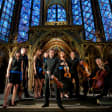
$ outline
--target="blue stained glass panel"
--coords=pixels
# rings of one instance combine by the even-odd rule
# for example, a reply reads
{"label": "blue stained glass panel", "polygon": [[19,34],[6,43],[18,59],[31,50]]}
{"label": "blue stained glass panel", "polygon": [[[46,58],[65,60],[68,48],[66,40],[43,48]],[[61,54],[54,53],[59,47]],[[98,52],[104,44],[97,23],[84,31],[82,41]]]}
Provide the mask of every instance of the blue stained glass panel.
{"label": "blue stained glass panel", "polygon": [[82,20],[81,11],[80,4],[80,0],[72,0],[72,9],[73,23],[75,25],[82,25]]}
{"label": "blue stained glass panel", "polygon": [[[102,18],[103,25],[106,39],[107,41],[111,39],[112,39],[112,17],[111,8],[109,2],[109,0],[98,0],[100,8],[100,10]],[[112,1],[112,0],[111,0],[111,1]]]}
{"label": "blue stained glass panel", "polygon": [[50,7],[49,8],[48,10],[47,21],[50,22],[56,21],[56,5],[54,5]]}
{"label": "blue stained glass panel", "polygon": [[20,17],[19,28],[18,33],[18,37],[17,41],[19,42],[23,42],[28,40],[28,35],[29,25],[31,10],[31,4],[32,0],[22,0],[22,5]]}
{"label": "blue stained glass panel", "polygon": [[0,0],[0,11],[1,9],[3,0]]}
{"label": "blue stained glass panel", "polygon": [[66,21],[66,12],[64,8],[62,6],[58,5],[54,5],[48,8],[48,10],[47,20],[48,22],[52,22],[61,21],[59,22],[63,21]]}
{"label": "blue stained glass panel", "polygon": [[38,26],[40,21],[40,4],[41,0],[34,0],[33,3],[33,8],[32,15],[32,19],[31,26]]}
{"label": "blue stained glass panel", "polygon": [[58,18],[57,16],[57,21],[66,21],[66,11],[65,10],[62,6],[58,5],[57,6],[57,10],[58,14],[57,12]]}
{"label": "blue stained glass panel", "polygon": [[[15,4],[15,0],[5,0],[5,1],[4,5],[3,10],[0,21],[0,39],[5,40],[3,41],[8,41],[8,37],[10,33],[11,22],[13,14],[14,4]],[[1,4],[1,0],[0,2]]]}
{"label": "blue stained glass panel", "polygon": [[83,0],[81,1],[82,5],[83,15],[84,26],[85,32],[86,40],[91,40],[95,42],[96,41],[95,30],[94,19],[92,10],[91,1],[92,0]]}

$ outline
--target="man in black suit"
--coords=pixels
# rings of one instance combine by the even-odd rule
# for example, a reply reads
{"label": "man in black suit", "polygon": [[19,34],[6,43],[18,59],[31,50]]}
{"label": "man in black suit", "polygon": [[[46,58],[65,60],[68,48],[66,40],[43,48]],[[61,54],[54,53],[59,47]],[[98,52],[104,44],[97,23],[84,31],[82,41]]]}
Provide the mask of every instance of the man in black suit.
{"label": "man in black suit", "polygon": [[26,98],[30,97],[28,91],[28,61],[27,52],[25,47],[24,47],[22,48],[21,49],[21,58],[23,62],[23,85],[24,91],[24,95]]}
{"label": "man in black suit", "polygon": [[[44,65],[45,79],[45,104],[41,107],[48,107],[49,105],[49,99],[50,93],[49,89],[50,85],[50,79],[53,79],[55,74],[55,69],[57,61],[54,57],[54,51],[55,50],[51,49],[49,51],[49,56]],[[57,88],[57,86],[55,87],[56,91],[56,98],[58,106],[62,109],[64,109],[61,103],[60,92],[60,88]]]}
{"label": "man in black suit", "polygon": [[76,96],[79,96],[79,79],[77,70],[77,66],[79,62],[79,60],[80,59],[76,58],[75,53],[73,50],[70,54],[70,58],[69,63],[70,70],[72,81],[75,80],[76,88]]}

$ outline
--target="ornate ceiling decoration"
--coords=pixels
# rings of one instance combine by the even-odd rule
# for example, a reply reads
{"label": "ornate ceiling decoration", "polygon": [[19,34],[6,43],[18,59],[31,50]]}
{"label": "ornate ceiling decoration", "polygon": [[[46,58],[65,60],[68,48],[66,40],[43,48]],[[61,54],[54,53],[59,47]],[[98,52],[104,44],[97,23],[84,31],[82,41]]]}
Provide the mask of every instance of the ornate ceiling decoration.
{"label": "ornate ceiling decoration", "polygon": [[58,51],[63,50],[68,54],[69,54],[69,53],[72,49],[70,47],[66,42],[61,39],[56,37],[57,38],[53,38],[48,41],[43,47],[44,52],[45,51],[48,50],[52,48],[58,50]]}

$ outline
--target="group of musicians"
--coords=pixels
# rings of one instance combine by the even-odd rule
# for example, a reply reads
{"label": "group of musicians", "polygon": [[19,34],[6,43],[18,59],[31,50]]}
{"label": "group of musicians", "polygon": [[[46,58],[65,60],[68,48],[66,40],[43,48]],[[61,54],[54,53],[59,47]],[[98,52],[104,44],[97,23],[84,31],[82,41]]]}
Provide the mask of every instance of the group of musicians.
{"label": "group of musicians", "polygon": [[[75,88],[76,88],[75,95],[76,93],[76,97],[80,97],[80,86],[84,87],[83,88],[84,96],[87,96],[88,91],[91,87],[95,90],[99,89],[103,89],[101,94],[96,97],[101,97],[107,94],[110,87],[111,68],[110,64],[111,65],[109,61],[107,59],[104,63],[99,57],[95,59],[96,65],[97,65],[95,70],[90,73],[89,71],[88,64],[85,60],[81,59],[79,59],[74,51],[70,52],[70,58],[68,59],[64,51],[59,51],[57,54],[54,49],[50,49],[49,51],[42,54],[42,50],[41,49],[37,49],[33,59],[34,59],[33,65],[32,65],[34,69],[34,97],[37,98],[41,98],[43,94],[43,85],[45,85],[45,101],[43,106],[41,107],[48,107],[49,105],[50,87],[50,83],[52,79],[54,82],[54,86],[56,93],[56,98],[58,106],[62,109],[65,109],[62,105],[61,98],[66,97],[66,98],[73,97],[74,89]],[[8,97],[10,93],[12,87],[13,87],[13,91],[12,95],[11,106],[15,106],[15,99],[17,94],[20,100],[24,91],[24,97],[30,97],[30,96],[27,89],[28,89],[28,64],[27,49],[25,48],[21,48],[21,50],[16,51],[14,57],[10,58],[7,70],[6,78],[9,80],[5,90],[3,108],[6,108],[7,106]],[[75,87],[74,86],[75,83]]]}

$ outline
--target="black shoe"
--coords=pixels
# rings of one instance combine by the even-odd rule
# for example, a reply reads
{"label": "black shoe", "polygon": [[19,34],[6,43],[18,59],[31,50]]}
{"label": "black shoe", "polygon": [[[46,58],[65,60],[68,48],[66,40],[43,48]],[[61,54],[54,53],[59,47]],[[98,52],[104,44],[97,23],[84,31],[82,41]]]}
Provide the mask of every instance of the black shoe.
{"label": "black shoe", "polygon": [[10,100],[9,105],[10,106],[16,106],[16,102],[15,101],[13,105]]}
{"label": "black shoe", "polygon": [[23,97],[27,98],[30,98],[30,95],[28,94]]}
{"label": "black shoe", "polygon": [[99,99],[103,97],[103,95],[97,95],[96,98]]}
{"label": "black shoe", "polygon": [[45,104],[41,107],[48,107],[49,105],[50,104]]}
{"label": "black shoe", "polygon": [[11,103],[8,105],[13,107],[16,106],[16,103],[13,104]]}
{"label": "black shoe", "polygon": [[80,98],[80,94],[76,94],[73,98]]}
{"label": "black shoe", "polygon": [[59,108],[64,110],[64,107],[60,104],[58,104],[58,106]]}

